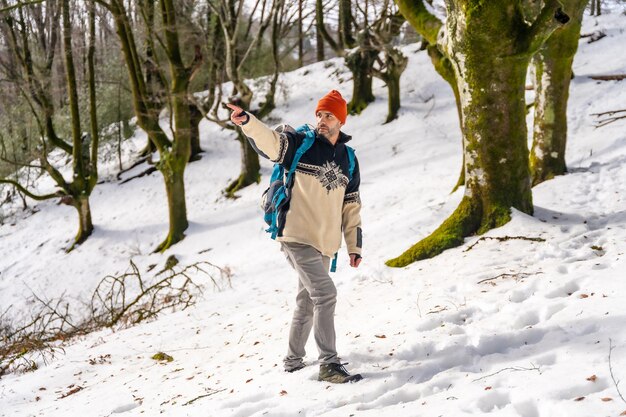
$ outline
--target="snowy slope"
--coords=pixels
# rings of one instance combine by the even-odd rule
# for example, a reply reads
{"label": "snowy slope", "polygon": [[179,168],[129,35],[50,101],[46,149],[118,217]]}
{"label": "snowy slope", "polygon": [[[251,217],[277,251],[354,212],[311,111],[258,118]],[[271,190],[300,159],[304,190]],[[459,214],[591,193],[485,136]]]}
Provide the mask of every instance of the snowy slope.
{"label": "snowy slope", "polygon": [[[534,188],[535,217],[515,212],[510,223],[485,235],[539,237],[546,241],[469,239],[464,246],[402,269],[388,269],[383,263],[432,231],[456,208],[463,191],[450,195],[461,166],[460,136],[452,92],[434,71],[427,55],[411,45],[404,50],[411,60],[402,80],[403,104],[399,119],[386,126],[386,90],[377,82],[375,92],[378,99],[358,117],[350,117],[344,130],[351,135],[361,165],[365,259],[358,271],[348,267],[345,252],[340,252],[338,273],[334,276],[339,295],[336,317],[339,352],[349,369],[363,374],[366,380],[343,387],[317,382],[316,349],[312,338],[308,346],[307,369],[286,375],[281,368],[295,295],[296,279],[275,244],[264,233],[258,201],[271,166],[263,161],[263,183],[243,191],[239,200],[224,200],[219,193],[239,170],[239,146],[230,134],[208,123],[201,125],[204,157],[187,168],[187,203],[191,225],[186,239],[163,255],[150,254],[165,234],[167,214],[162,179],[158,173],[120,185],[114,182],[114,162],[102,169],[111,181],[97,186],[91,202],[96,230],[86,243],[68,255],[64,251],[76,230],[74,209],[51,202],[37,203],[37,214],[17,213],[15,221],[0,227],[0,311],[11,305],[14,315],[29,311],[25,300],[33,292],[39,296],[86,300],[104,275],[123,273],[132,259],[145,274],[152,263],[160,270],[168,255],[176,255],[184,265],[204,260],[233,270],[231,283],[216,291],[202,273],[194,277],[207,287],[197,306],[126,330],[96,332],[64,346],[65,353],[33,373],[6,376],[0,380],[0,416],[156,416],[483,416],[616,416],[626,409],[609,372],[609,345],[614,378],[626,380],[626,258],[626,138],[623,121],[595,130],[591,113],[624,108],[624,82],[594,82],[587,75],[626,72],[626,61],[619,52],[626,41],[623,16],[615,14],[586,19],[583,31],[604,30],[608,37],[589,45],[583,38],[575,64],[570,103],[569,174]],[[312,121],[315,101],[333,87],[350,96],[349,73],[338,59],[284,74],[274,119],[296,125]],[[175,359],[162,365],[150,357],[161,350]],[[146,138],[139,132],[127,151],[140,147]],[[77,387],[82,390],[62,398]]]}

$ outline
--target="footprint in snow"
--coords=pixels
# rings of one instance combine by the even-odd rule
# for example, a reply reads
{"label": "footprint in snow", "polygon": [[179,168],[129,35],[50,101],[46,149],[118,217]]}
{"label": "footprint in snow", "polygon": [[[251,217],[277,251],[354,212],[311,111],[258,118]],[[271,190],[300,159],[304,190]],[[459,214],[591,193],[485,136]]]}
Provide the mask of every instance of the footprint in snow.
{"label": "footprint in snow", "polygon": [[497,411],[505,407],[511,403],[510,397],[507,393],[492,391],[477,400],[476,405],[480,410],[486,413],[489,413]]}
{"label": "footprint in snow", "polygon": [[579,286],[575,281],[571,281],[547,293],[545,297],[549,299],[556,298],[562,298],[570,296],[581,288]]}

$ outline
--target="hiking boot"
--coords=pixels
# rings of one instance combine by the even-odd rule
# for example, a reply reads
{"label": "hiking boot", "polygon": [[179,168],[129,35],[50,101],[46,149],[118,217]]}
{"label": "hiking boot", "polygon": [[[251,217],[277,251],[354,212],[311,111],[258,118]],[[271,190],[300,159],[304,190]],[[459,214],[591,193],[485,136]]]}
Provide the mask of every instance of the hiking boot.
{"label": "hiking boot", "polygon": [[347,371],[343,364],[337,363],[321,364],[318,379],[318,381],[322,381],[334,383],[341,383],[356,382],[362,380],[363,378],[360,374],[350,375]]}
{"label": "hiking boot", "polygon": [[307,365],[303,362],[300,362],[300,363],[293,367],[288,369],[286,367],[284,372],[293,373],[302,369]]}

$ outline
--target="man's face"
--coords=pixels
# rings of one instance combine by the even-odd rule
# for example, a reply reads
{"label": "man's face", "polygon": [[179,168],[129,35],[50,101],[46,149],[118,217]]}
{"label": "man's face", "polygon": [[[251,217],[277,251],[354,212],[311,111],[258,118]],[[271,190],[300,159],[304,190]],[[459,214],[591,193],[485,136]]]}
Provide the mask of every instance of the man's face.
{"label": "man's face", "polygon": [[319,134],[329,139],[332,138],[338,134],[342,125],[342,123],[335,117],[333,113],[326,111],[321,110],[316,113],[316,127]]}

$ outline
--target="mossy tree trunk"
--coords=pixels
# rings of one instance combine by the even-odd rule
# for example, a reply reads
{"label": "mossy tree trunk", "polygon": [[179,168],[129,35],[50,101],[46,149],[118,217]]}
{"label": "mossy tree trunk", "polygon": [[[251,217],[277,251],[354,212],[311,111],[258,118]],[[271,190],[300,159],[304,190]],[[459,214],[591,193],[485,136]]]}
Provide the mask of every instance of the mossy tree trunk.
{"label": "mossy tree trunk", "polygon": [[96,113],[95,78],[95,66],[94,62],[95,48],[95,15],[94,4],[90,1],[88,14],[89,26],[89,45],[87,53],[87,71],[89,98],[90,134],[83,138],[81,126],[78,96],[78,89],[74,64],[72,44],[72,29],[70,19],[70,0],[63,0],[62,8],[63,44],[65,62],[65,71],[71,119],[73,175],[73,180],[68,186],[72,202],[70,203],[76,208],[79,219],[79,228],[73,244],[68,250],[72,250],[77,245],[81,244],[91,235],[94,229],[91,213],[89,198],[97,182],[98,173],[97,172],[98,130]]}
{"label": "mossy tree trunk", "polygon": [[527,23],[520,4],[506,0],[478,3],[467,0],[446,0],[448,14],[446,23],[443,50],[453,65],[460,94],[465,158],[465,194],[458,208],[442,225],[429,236],[414,245],[397,258],[387,261],[388,266],[401,267],[418,260],[434,256],[446,249],[461,245],[465,237],[477,233],[482,233],[505,224],[510,220],[510,207],[531,215],[533,211],[525,119],[524,85],[527,68],[531,57],[555,29],[565,22],[567,17],[561,13],[557,2],[548,1],[531,25]]}
{"label": "mossy tree trunk", "polygon": [[559,175],[563,175],[567,170],[565,159],[565,155],[567,139],[567,106],[570,82],[572,75],[572,64],[578,45],[583,15],[588,0],[563,0],[564,10],[573,19],[564,27],[556,30],[534,57],[533,61],[535,69],[535,111],[532,149],[530,159],[533,186]]}
{"label": "mossy tree trunk", "polygon": [[367,28],[359,33],[357,37],[358,47],[345,57],[345,61],[353,76],[353,92],[351,100],[348,104],[348,110],[349,114],[360,114],[375,98],[372,91],[373,69],[374,64],[378,55],[378,51],[374,46],[372,36]]}
{"label": "mossy tree trunk", "polygon": [[386,70],[379,75],[387,85],[388,93],[388,114],[385,123],[389,123],[397,118],[398,112],[401,106],[400,93],[400,79],[402,74],[406,68],[408,60],[399,50],[391,47],[385,49],[385,64]]}
{"label": "mossy tree trunk", "polygon": [[173,140],[169,139],[159,124],[158,113],[152,95],[144,80],[144,75],[138,53],[131,23],[123,2],[119,0],[95,0],[112,13],[128,71],[134,108],[138,124],[147,134],[158,150],[160,158],[157,166],[164,179],[168,203],[169,227],[167,236],[157,247],[155,251],[164,251],[184,238],[184,232],[188,227],[184,179],[184,172],[191,153],[191,125],[190,102],[188,94],[189,83],[200,66],[202,59],[199,46],[195,45],[195,54],[193,60],[189,65],[185,65],[182,58],[175,9],[173,0],[161,0],[161,19],[163,23],[163,32],[162,36],[165,55],[169,64],[170,82],[168,93],[171,104],[174,124],[173,129]]}

